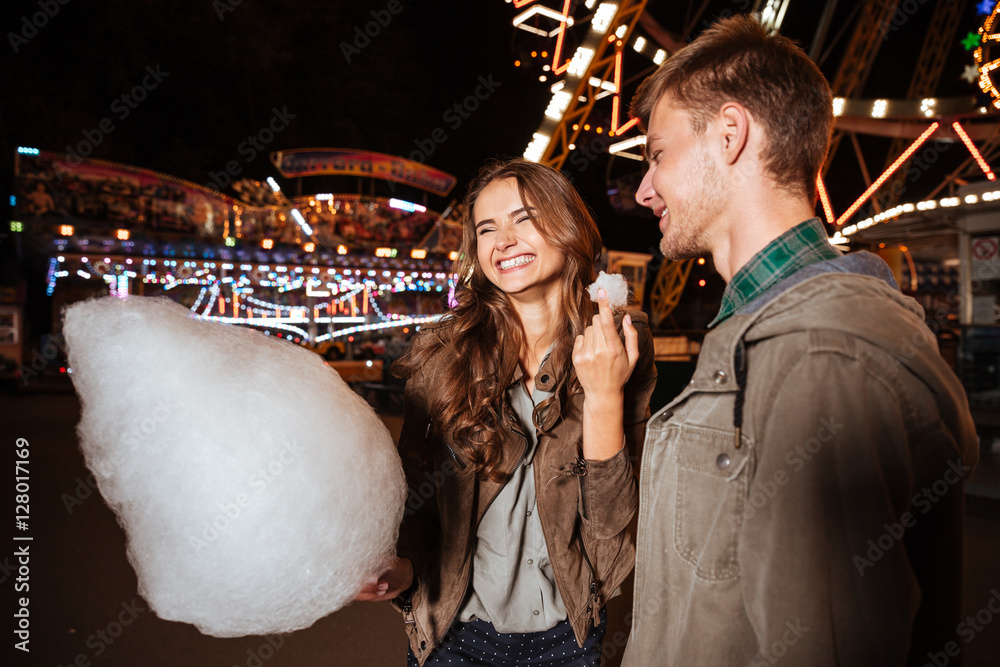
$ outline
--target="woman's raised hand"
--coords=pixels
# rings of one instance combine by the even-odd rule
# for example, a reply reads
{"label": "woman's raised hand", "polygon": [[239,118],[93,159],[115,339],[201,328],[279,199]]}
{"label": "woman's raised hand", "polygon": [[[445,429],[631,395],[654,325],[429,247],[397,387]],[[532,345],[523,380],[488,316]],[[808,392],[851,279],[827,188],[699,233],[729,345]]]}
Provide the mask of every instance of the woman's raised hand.
{"label": "woman's raised hand", "polygon": [[600,289],[598,293],[598,314],[594,316],[592,325],[576,338],[572,358],[579,380],[587,398],[599,399],[620,400],[623,388],[630,376],[639,356],[638,335],[628,314],[622,319],[625,342],[623,346],[616,330],[612,310],[604,290]]}
{"label": "woman's raised hand", "polygon": [[390,600],[396,597],[411,586],[413,579],[413,568],[411,562],[407,559],[395,557],[388,570],[381,575],[370,580],[356,596],[355,601],[375,601]]}

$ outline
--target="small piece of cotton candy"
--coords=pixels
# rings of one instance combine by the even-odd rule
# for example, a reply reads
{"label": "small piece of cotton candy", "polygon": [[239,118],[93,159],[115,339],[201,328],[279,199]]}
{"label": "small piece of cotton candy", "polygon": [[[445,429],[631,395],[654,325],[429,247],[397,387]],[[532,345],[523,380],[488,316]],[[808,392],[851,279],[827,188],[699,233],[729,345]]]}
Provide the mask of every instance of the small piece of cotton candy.
{"label": "small piece of cotton candy", "polygon": [[629,288],[626,278],[620,274],[608,274],[601,270],[596,281],[588,287],[589,294],[592,301],[598,302],[598,290],[603,288],[606,292],[609,303],[614,310],[624,309],[627,305]]}
{"label": "small piece of cotton candy", "polygon": [[137,573],[140,593],[160,618],[194,624],[203,633],[220,637],[282,633],[304,628],[352,601],[368,579],[387,568],[393,553],[406,495],[405,476],[390,435],[374,411],[316,354],[245,328],[195,319],[187,308],[164,298],[106,297],[75,304],[66,311],[64,327],[73,382],[83,405],[78,432],[86,463],[97,479],[99,489],[127,534],[129,560]]}

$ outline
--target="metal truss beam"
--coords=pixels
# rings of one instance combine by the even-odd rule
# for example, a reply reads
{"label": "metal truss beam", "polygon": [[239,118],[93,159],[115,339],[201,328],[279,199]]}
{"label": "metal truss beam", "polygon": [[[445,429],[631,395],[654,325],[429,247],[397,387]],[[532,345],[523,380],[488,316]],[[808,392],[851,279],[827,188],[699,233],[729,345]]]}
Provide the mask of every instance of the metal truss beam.
{"label": "metal truss beam", "polygon": [[661,266],[657,274],[650,296],[651,316],[653,328],[660,328],[662,324],[679,303],[685,286],[694,264],[694,258],[680,261],[665,261]]}
{"label": "metal truss beam", "polygon": [[[613,36],[617,26],[627,25],[626,33],[619,39],[625,44],[649,0],[622,0],[608,32],[600,41],[586,73],[581,77],[570,103],[561,119],[556,125],[549,142],[539,161],[559,170],[572,152],[569,147],[578,137],[597,100],[597,96],[602,90],[599,85],[594,87],[590,82],[595,76],[600,82],[614,80],[615,55],[616,51],[615,40],[609,41],[607,36]],[[580,102],[580,97],[585,97],[586,102]],[[573,130],[574,123],[578,129]]]}
{"label": "metal truss beam", "polygon": [[[929,27],[913,73],[907,96],[909,100],[933,97],[938,87],[950,51],[954,44],[954,39],[963,15],[967,0],[950,0],[936,3]],[[903,189],[900,185],[906,177],[906,172],[898,171],[884,186],[881,200],[885,208],[891,208],[899,202]],[[892,143],[886,158],[886,166],[892,163],[897,155],[906,147],[907,139],[897,138]]]}
{"label": "metal truss beam", "polygon": [[[869,76],[879,49],[885,40],[885,33],[899,5],[899,0],[872,0],[864,6],[856,28],[831,87],[835,96],[849,98],[861,96],[862,90]],[[832,139],[824,174],[831,163],[844,133],[835,132]]]}

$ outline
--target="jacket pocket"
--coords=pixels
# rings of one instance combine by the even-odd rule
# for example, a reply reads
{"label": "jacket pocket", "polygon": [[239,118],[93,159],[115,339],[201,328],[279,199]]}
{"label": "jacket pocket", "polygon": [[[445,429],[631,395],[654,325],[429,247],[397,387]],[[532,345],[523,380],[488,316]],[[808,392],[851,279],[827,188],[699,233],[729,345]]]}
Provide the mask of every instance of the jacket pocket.
{"label": "jacket pocket", "polygon": [[678,429],[676,447],[677,477],[674,546],[679,557],[692,566],[697,577],[712,581],[732,580],[739,576],[737,552],[747,488],[747,462],[750,448],[745,444],[738,449],[734,445],[734,432],[686,425]]}

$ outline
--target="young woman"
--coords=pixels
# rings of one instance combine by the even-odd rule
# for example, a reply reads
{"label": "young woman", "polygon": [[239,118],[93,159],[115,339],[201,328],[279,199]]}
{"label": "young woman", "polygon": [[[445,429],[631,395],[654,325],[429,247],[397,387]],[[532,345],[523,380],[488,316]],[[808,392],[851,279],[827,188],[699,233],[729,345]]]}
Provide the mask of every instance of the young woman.
{"label": "young woman", "polygon": [[392,600],[404,613],[410,646],[408,664],[597,665],[606,623],[604,606],[633,568],[634,546],[626,528],[637,506],[637,486],[630,459],[643,434],[655,378],[652,344],[644,314],[626,315],[618,326],[605,297],[600,301],[598,315],[585,289],[594,279],[594,264],[602,247],[596,226],[583,201],[565,177],[548,167],[518,159],[487,164],[470,187],[458,274],[461,278],[455,310],[433,326],[425,327],[400,365],[407,379],[405,417],[399,446],[410,491],[393,567],[362,591],[358,600]]}

